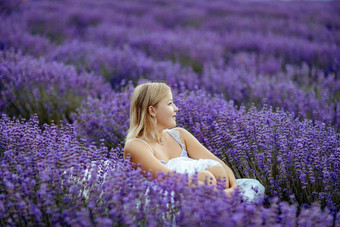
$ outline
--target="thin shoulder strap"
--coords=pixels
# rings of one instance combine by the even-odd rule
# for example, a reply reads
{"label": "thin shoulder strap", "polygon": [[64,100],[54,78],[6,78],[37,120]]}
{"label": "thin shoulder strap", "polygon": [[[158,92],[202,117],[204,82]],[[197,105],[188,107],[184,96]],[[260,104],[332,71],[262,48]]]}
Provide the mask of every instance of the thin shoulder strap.
{"label": "thin shoulder strap", "polygon": [[140,141],[147,145],[149,147],[153,154],[154,154],[154,152],[152,148],[146,141],[139,138],[131,138],[133,139],[129,139],[131,140],[135,139]]}
{"label": "thin shoulder strap", "polygon": [[180,139],[180,135],[178,131],[174,130],[167,130],[168,133],[179,143],[182,148],[183,148],[183,145]]}

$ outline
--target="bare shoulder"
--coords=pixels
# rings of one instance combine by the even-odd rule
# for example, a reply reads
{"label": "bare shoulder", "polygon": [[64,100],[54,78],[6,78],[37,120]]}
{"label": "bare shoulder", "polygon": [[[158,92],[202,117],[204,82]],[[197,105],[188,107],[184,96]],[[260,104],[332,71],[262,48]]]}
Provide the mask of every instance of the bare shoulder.
{"label": "bare shoulder", "polygon": [[126,142],[124,148],[124,159],[129,155],[130,155],[132,159],[134,156],[138,156],[142,154],[145,155],[153,155],[152,151],[148,145],[139,140],[135,139],[131,139],[127,141]]}
{"label": "bare shoulder", "polygon": [[191,133],[185,129],[181,127],[176,127],[171,129],[174,130],[178,132],[179,132],[180,136],[182,137],[180,138],[184,138],[183,139],[189,135],[191,135]]}

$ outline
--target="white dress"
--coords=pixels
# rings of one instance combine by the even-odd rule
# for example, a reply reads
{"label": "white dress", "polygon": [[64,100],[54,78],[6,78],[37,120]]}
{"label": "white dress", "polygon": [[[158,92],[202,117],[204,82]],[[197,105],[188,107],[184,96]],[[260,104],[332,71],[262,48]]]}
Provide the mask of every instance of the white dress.
{"label": "white dress", "polygon": [[[223,166],[219,162],[209,159],[202,159],[196,160],[186,157],[180,157],[169,160],[170,161],[164,165],[174,171],[180,173],[189,174],[187,175],[191,176],[200,171],[202,171],[212,166],[216,165]],[[243,198],[243,200],[250,202],[254,202],[263,197],[265,193],[265,189],[263,185],[259,181],[255,179],[245,178],[240,179],[236,179],[236,182]]]}
{"label": "white dress", "polygon": [[[182,148],[181,155],[166,162],[162,160],[161,161],[167,168],[175,172],[185,174],[192,176],[196,173],[205,170],[210,167],[215,166],[223,166],[219,162],[211,159],[201,159],[197,160],[189,158],[186,150],[180,139],[178,131],[172,130],[166,130],[180,145]],[[249,202],[253,202],[258,200],[258,199],[263,197],[265,193],[265,189],[263,185],[256,179],[243,178],[241,179],[236,179],[237,184],[239,189],[241,190],[241,194],[244,200]],[[145,141],[137,138],[135,138],[143,142],[149,146],[152,151],[151,146]]]}

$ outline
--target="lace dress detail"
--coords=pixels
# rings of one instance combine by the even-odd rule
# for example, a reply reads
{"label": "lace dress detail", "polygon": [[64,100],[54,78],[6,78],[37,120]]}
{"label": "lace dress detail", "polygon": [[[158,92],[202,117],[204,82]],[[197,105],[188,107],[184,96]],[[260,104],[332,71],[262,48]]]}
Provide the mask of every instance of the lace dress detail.
{"label": "lace dress detail", "polygon": [[[181,153],[179,157],[188,157],[188,155],[187,151],[181,141],[180,138],[179,132],[174,130],[168,130],[167,128],[166,132],[168,132],[176,141],[181,147],[182,148]],[[167,162],[163,160],[159,160],[164,164],[168,163]]]}

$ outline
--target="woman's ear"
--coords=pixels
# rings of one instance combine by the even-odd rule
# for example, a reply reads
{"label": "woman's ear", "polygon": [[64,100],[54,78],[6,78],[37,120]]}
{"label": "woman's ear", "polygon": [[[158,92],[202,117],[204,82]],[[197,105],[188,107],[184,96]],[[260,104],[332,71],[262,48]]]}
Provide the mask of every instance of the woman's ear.
{"label": "woman's ear", "polygon": [[156,117],[155,108],[153,106],[149,106],[148,108],[148,112],[152,117]]}

